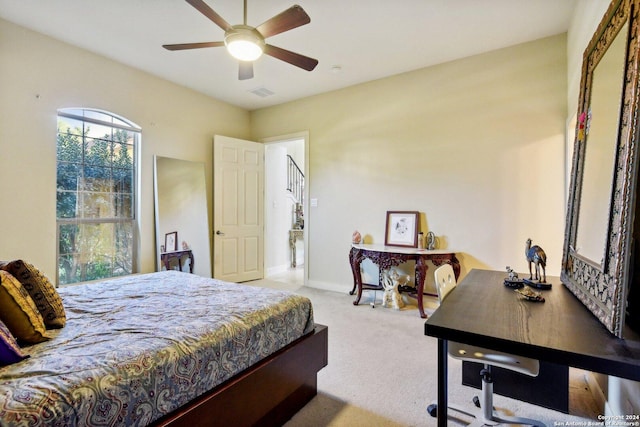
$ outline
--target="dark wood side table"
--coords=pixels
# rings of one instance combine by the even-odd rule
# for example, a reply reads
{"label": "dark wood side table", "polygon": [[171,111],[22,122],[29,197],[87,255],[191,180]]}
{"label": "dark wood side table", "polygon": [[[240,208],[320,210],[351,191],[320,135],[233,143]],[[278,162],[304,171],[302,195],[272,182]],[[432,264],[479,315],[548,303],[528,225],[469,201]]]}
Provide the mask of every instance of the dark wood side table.
{"label": "dark wood side table", "polygon": [[[411,260],[415,260],[415,289],[404,287],[399,291],[414,293],[417,299],[420,318],[426,318],[422,298],[424,294],[424,284],[428,267],[426,261],[431,261],[436,267],[446,263],[451,263],[457,280],[460,274],[460,265],[455,253],[445,250],[433,250],[366,244],[352,244],[349,259],[354,279],[353,289],[349,292],[351,296],[357,291],[357,295],[353,304],[358,305],[361,298],[363,289],[368,290],[384,290],[381,281],[383,271]],[[367,284],[362,282],[360,266],[364,259],[369,259],[380,268],[378,284]]]}
{"label": "dark wood side table", "polygon": [[178,266],[180,271],[182,271],[182,261],[186,256],[190,260],[189,267],[190,273],[193,273],[194,263],[194,258],[192,250],[180,250],[182,251],[166,252],[160,254],[161,260],[167,270],[171,269],[170,268],[171,260],[177,260]]}

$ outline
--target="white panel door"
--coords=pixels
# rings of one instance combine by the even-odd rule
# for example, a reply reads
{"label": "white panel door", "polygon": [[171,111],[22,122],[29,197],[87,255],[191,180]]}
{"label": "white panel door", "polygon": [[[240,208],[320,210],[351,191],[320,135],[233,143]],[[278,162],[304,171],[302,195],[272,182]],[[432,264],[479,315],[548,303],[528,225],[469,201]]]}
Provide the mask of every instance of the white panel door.
{"label": "white panel door", "polygon": [[264,144],[217,135],[214,137],[213,182],[214,192],[213,243],[213,278],[233,282],[240,282],[263,278],[264,227],[263,221],[264,165]]}

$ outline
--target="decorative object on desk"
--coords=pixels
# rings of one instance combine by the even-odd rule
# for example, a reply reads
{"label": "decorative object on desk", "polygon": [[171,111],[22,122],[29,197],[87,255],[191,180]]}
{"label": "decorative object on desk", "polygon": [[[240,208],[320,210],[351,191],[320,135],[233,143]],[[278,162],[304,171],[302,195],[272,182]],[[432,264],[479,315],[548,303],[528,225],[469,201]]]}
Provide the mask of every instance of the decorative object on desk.
{"label": "decorative object on desk", "polygon": [[515,292],[517,292],[525,299],[529,301],[538,302],[545,302],[545,298],[541,296],[540,292],[533,291],[530,287],[524,287],[520,289],[515,289]]}
{"label": "decorative object on desk", "polygon": [[506,270],[508,274],[508,277],[504,279],[504,285],[511,288],[522,288],[524,285],[524,281],[523,279],[519,279],[518,275],[510,266],[506,266]]}
{"label": "decorative object on desk", "polygon": [[177,235],[177,230],[176,232],[172,232],[168,233],[165,234],[165,248],[166,252],[168,252],[177,251],[178,247],[177,244],[178,240]]}
{"label": "decorative object on desk", "polygon": [[426,246],[428,250],[434,250],[436,247],[437,242],[437,238],[435,234],[431,231],[428,231],[426,239],[427,239]]}
{"label": "decorative object on desk", "polygon": [[405,306],[403,299],[398,290],[398,286],[404,286],[409,281],[410,277],[409,275],[402,275],[394,268],[390,268],[382,273],[382,283],[384,290],[382,301],[383,307],[391,307],[398,310]]}
{"label": "decorative object on desk", "polygon": [[418,236],[417,231],[419,211],[387,211],[386,218],[385,241],[385,246],[399,246],[416,248],[418,243]]}
{"label": "decorative object on desk", "polygon": [[424,236],[423,232],[419,232],[418,235],[418,249],[424,249],[425,245]]}
{"label": "decorative object on desk", "polygon": [[184,250],[188,250],[190,249],[189,246],[186,241],[182,241],[182,249]]}
{"label": "decorative object on desk", "polygon": [[165,245],[161,245],[160,248],[161,253],[164,253],[165,251]]}
{"label": "decorative object on desk", "polygon": [[357,230],[355,230],[352,235],[352,243],[356,244],[360,244],[362,240],[362,238],[361,233]]}
{"label": "decorative object on desk", "polygon": [[[529,280],[533,280],[532,266],[531,268],[532,262],[535,266],[535,279],[542,283],[546,282],[546,255],[544,251],[540,246],[537,245],[531,246],[532,241],[529,237],[526,242],[525,254],[529,265],[529,269],[530,275]],[[540,269],[542,269],[542,278],[540,273]]]}

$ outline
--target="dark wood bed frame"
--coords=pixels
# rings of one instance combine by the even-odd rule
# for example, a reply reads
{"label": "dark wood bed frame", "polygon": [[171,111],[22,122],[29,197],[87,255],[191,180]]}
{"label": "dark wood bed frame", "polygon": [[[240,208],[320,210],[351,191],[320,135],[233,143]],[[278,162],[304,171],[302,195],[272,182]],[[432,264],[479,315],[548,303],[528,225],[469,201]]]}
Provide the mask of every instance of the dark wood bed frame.
{"label": "dark wood bed frame", "polygon": [[282,349],[172,413],[154,422],[153,426],[189,427],[212,426],[281,426],[312,399],[317,393],[317,372],[328,364],[328,330],[326,326],[316,324],[315,330]]}

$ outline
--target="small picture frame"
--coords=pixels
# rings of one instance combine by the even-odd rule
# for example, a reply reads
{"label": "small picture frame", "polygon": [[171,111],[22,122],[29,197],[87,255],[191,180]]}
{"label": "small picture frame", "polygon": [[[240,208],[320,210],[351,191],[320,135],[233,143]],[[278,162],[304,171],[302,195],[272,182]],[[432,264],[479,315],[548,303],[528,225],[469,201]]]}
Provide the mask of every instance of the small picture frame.
{"label": "small picture frame", "polygon": [[418,225],[419,211],[387,211],[386,217],[385,246],[396,246],[417,248],[418,244]]}
{"label": "small picture frame", "polygon": [[178,247],[177,230],[176,232],[172,232],[168,233],[165,234],[165,248],[166,252],[173,252],[177,251]]}

